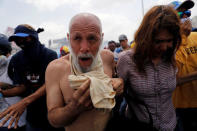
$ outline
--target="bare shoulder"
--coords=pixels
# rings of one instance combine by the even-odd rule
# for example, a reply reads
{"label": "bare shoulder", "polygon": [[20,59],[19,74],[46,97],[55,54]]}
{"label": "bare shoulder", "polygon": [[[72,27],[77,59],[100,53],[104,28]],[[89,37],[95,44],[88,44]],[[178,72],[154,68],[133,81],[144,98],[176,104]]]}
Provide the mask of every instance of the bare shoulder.
{"label": "bare shoulder", "polygon": [[63,56],[65,57],[62,57],[58,59],[56,59],[49,63],[49,65],[48,65],[46,70],[46,74],[51,74],[52,72],[53,75],[57,74],[61,75],[59,74],[64,74],[66,70],[67,71],[70,67],[69,60],[68,56]]}
{"label": "bare shoulder", "polygon": [[114,54],[110,51],[106,49],[104,49],[100,51],[100,55],[103,61],[113,61],[114,57]]}

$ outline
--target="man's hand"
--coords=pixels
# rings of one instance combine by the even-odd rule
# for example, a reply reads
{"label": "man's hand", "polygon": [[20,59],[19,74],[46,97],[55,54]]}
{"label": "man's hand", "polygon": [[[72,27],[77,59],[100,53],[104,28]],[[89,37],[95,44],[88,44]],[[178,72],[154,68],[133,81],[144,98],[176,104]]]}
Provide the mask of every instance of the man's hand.
{"label": "man's hand", "polygon": [[190,32],[191,34],[192,29],[192,25],[190,20],[186,20],[185,22],[181,24],[181,29],[183,34],[187,36],[189,36]]}
{"label": "man's hand", "polygon": [[14,121],[15,123],[14,129],[15,128],[16,130],[18,123],[18,122],[20,118],[20,117],[23,113],[27,106],[26,107],[25,101],[21,100],[21,101],[13,105],[12,105],[9,107],[4,111],[0,113],[0,119],[4,118],[4,120],[0,123],[0,127],[1,127],[10,119],[11,119],[9,125],[8,124],[8,129],[10,129]]}
{"label": "man's hand", "polygon": [[111,81],[112,79],[112,84],[113,88],[116,92],[116,95],[121,95],[123,93],[124,85],[123,79],[119,78],[112,78]]}
{"label": "man's hand", "polygon": [[77,114],[78,114],[84,111],[89,110],[93,108],[93,106],[90,96],[90,87],[89,89],[90,84],[90,80],[89,79],[87,80],[73,93],[73,97],[71,101],[69,102],[67,106],[69,106],[70,109],[73,109],[74,112],[75,110]]}

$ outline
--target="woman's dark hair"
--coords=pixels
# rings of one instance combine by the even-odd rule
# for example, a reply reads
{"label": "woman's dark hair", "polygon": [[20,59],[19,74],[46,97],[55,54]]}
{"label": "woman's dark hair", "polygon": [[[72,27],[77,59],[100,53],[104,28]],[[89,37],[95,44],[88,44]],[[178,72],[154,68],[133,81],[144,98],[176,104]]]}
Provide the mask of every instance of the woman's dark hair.
{"label": "woman's dark hair", "polygon": [[152,50],[154,46],[155,42],[154,40],[159,31],[163,30],[163,29],[168,31],[173,37],[173,46],[171,51],[165,57],[165,61],[173,64],[174,68],[175,66],[175,60],[174,56],[175,52],[179,47],[181,42],[180,25],[180,20],[178,16],[176,11],[171,7],[166,5],[159,5],[153,7],[148,11],[144,17],[140,26],[137,31],[136,31],[134,40],[136,44],[134,48],[134,53],[132,58],[139,72],[141,72],[145,73],[144,65],[147,60],[152,60],[154,53]]}

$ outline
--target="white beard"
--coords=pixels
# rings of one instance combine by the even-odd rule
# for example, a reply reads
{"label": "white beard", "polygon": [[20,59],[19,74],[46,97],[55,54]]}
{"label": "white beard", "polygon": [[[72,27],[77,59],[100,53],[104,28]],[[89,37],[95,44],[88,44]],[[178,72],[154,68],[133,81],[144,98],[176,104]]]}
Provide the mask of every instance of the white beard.
{"label": "white beard", "polygon": [[77,57],[76,55],[72,50],[72,48],[70,48],[70,54],[73,60],[72,59],[72,64],[74,64],[74,65],[77,69],[79,71],[83,73],[90,72],[96,64],[98,59],[98,54],[97,52],[96,56],[92,56],[92,60],[93,60],[91,65],[85,68],[80,66],[79,63],[78,55]]}

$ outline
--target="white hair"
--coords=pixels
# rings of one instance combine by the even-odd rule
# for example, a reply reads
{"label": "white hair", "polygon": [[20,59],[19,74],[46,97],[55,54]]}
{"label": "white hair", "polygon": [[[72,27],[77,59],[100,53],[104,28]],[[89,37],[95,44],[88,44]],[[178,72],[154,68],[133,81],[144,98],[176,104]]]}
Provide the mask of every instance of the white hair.
{"label": "white hair", "polygon": [[70,35],[71,28],[73,24],[77,19],[81,18],[85,18],[95,20],[95,21],[98,25],[100,29],[101,35],[102,33],[102,25],[100,20],[96,15],[89,13],[81,13],[77,14],[73,17],[72,18],[69,23],[69,33]]}

